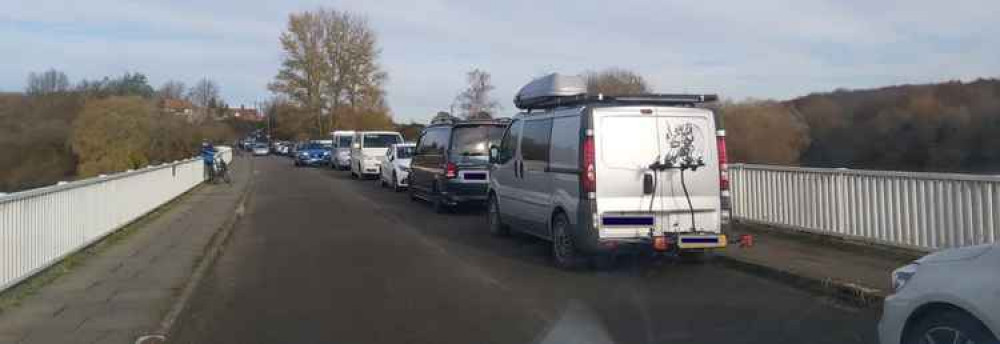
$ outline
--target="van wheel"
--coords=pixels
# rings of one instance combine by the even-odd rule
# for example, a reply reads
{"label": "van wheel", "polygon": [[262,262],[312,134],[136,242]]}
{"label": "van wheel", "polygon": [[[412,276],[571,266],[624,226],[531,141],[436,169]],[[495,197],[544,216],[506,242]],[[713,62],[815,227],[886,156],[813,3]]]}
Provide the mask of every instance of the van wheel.
{"label": "van wheel", "polygon": [[491,234],[498,236],[508,236],[510,233],[510,228],[503,224],[499,210],[499,206],[495,195],[490,195],[488,202],[488,224]]}
{"label": "van wheel", "polygon": [[943,309],[919,318],[910,328],[903,336],[902,343],[907,344],[962,343],[997,343],[997,339],[990,332],[981,321],[962,311],[955,309]]}
{"label": "van wheel", "polygon": [[450,209],[445,203],[443,197],[435,191],[435,195],[433,199],[432,204],[433,208],[436,213],[441,214],[447,213]]}
{"label": "van wheel", "polygon": [[558,267],[569,270],[575,270],[580,268],[585,259],[577,249],[574,244],[572,236],[569,232],[569,222],[564,214],[559,213],[552,219],[552,231],[553,255],[555,263]]}

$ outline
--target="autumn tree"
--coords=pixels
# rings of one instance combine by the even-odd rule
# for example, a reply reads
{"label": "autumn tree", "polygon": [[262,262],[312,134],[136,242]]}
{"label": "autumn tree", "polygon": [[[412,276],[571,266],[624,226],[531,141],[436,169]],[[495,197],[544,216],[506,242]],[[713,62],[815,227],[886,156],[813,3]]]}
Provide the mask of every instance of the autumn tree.
{"label": "autumn tree", "polygon": [[649,93],[651,91],[647,83],[643,77],[636,73],[625,69],[617,68],[611,68],[596,72],[592,71],[584,73],[586,84],[588,94],[621,95],[629,95]]}
{"label": "autumn tree", "polygon": [[[280,40],[285,55],[280,70],[268,87],[271,91],[285,96],[312,118],[313,125],[310,131],[311,135],[323,135],[335,127],[343,127],[365,122],[380,123],[384,117],[389,117],[388,108],[385,103],[383,86],[387,76],[378,63],[379,51],[375,34],[364,17],[350,13],[321,8],[317,10],[290,14],[286,31],[282,33]],[[349,117],[366,115],[377,116],[369,121]]]}
{"label": "autumn tree", "polygon": [[65,73],[54,69],[50,69],[41,73],[31,72],[28,77],[25,93],[32,96],[37,96],[55,93],[67,92],[70,88],[69,80]]}
{"label": "autumn tree", "polygon": [[149,134],[152,120],[153,109],[150,103],[139,97],[112,97],[87,101],[78,117],[73,124],[74,128],[70,141],[72,149],[79,161],[77,172],[82,178],[99,174],[143,167],[149,163],[147,153],[150,142]]}
{"label": "autumn tree", "polygon": [[466,76],[467,87],[460,92],[456,98],[456,102],[462,117],[469,119],[491,118],[493,113],[501,108],[500,104],[491,98],[490,93],[496,87],[492,84],[491,75],[487,72],[477,68],[468,72]]}
{"label": "autumn tree", "polygon": [[216,107],[218,102],[220,101],[220,89],[218,85],[215,81],[206,78],[202,78],[187,92],[187,99],[193,104],[202,108],[209,108]]}
{"label": "autumn tree", "polygon": [[789,105],[773,101],[747,101],[749,102],[723,104],[719,110],[723,117],[727,135],[727,149],[731,161],[738,162],[769,164],[797,165],[802,152],[806,150],[810,143],[808,127]]}

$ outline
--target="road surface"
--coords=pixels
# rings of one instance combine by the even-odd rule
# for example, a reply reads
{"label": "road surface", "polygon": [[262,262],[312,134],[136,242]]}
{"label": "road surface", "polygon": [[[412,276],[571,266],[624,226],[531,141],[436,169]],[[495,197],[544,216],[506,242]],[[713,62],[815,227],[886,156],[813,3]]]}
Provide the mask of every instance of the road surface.
{"label": "road surface", "polygon": [[497,238],[488,234],[482,212],[473,209],[447,215],[434,214],[430,207],[378,186],[376,181],[353,181],[347,173],[326,169],[293,167],[291,159],[272,157],[255,157],[255,181],[245,217],[238,225],[225,250],[203,282],[177,324],[170,343],[671,343],[875,343],[876,310],[851,308],[824,297],[716,264],[685,264],[645,258],[622,258],[610,269],[568,272],[550,265],[547,243],[524,236]]}

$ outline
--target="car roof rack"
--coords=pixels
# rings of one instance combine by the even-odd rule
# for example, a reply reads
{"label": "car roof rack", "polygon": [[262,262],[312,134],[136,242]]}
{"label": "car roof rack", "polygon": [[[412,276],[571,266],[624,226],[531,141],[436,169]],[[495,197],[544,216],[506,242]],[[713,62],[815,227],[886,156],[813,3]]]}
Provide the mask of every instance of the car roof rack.
{"label": "car roof rack", "polygon": [[713,94],[652,94],[618,95],[613,96],[600,94],[594,95],[587,94],[585,80],[578,76],[565,76],[554,73],[534,80],[523,87],[515,97],[514,102],[516,107],[523,110],[545,109],[592,104],[637,105],[693,106],[700,103],[713,102],[718,100],[718,96]]}

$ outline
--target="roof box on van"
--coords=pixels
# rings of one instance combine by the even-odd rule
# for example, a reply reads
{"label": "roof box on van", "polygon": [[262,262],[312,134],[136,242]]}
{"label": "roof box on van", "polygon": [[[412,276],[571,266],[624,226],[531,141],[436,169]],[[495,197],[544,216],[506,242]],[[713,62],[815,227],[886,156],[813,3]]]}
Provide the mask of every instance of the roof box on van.
{"label": "roof box on van", "polygon": [[586,83],[582,77],[576,76],[565,76],[554,73],[534,80],[523,87],[515,97],[514,102],[516,107],[523,110],[542,109],[549,109],[559,107],[584,105],[589,104],[642,105],[691,106],[701,103],[717,101],[719,96],[712,94],[654,94],[620,95],[611,96],[598,94],[594,95],[587,94]]}
{"label": "roof box on van", "polygon": [[541,108],[534,105],[544,104],[563,97],[581,96],[586,94],[586,82],[582,77],[561,75],[557,73],[554,73],[534,80],[522,87],[514,99],[515,106],[522,109]]}

